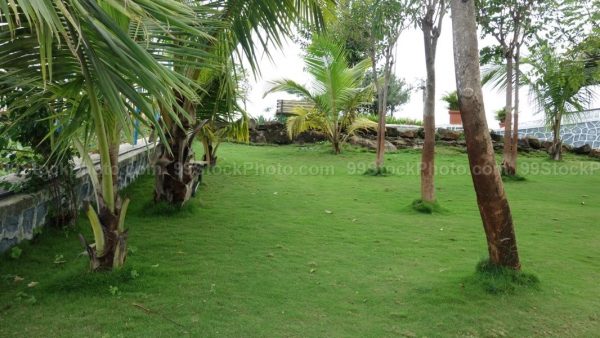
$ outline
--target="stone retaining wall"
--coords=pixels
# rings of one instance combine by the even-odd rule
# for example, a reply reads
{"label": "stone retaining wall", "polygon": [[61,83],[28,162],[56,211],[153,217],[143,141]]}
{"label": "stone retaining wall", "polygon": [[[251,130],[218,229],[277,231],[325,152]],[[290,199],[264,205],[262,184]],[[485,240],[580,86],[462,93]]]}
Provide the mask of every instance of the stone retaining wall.
{"label": "stone retaining wall", "polygon": [[[0,254],[22,241],[32,239],[35,233],[42,227],[46,225],[46,220],[53,195],[47,189],[33,193],[13,195],[0,200]],[[120,190],[131,183],[150,166],[149,154],[154,144],[136,146],[122,145],[120,150],[118,186]],[[80,165],[76,165],[76,173],[79,183],[76,189],[79,203],[94,200],[94,191],[86,168]],[[94,162],[99,163],[97,156],[91,155]]]}
{"label": "stone retaining wall", "polygon": [[[563,125],[560,132],[561,138],[564,144],[570,145],[574,147],[579,147],[588,144],[594,149],[600,148],[600,121],[590,121]],[[532,136],[542,140],[552,140],[552,131],[545,127],[536,127],[532,128],[527,128],[519,129],[519,137]]]}

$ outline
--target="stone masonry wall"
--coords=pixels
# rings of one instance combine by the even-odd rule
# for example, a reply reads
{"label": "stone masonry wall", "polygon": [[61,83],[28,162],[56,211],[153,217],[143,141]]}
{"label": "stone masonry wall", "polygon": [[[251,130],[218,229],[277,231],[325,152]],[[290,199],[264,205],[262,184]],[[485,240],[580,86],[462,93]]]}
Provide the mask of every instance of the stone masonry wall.
{"label": "stone masonry wall", "polygon": [[[563,125],[560,132],[563,143],[576,147],[588,144],[595,149],[600,148],[600,121],[590,121],[584,122]],[[541,140],[552,140],[552,131],[544,127],[537,127],[535,128],[528,128],[520,129],[519,132],[520,137],[530,136],[535,137]]]}
{"label": "stone masonry wall", "polygon": [[[45,225],[52,197],[47,189],[33,193],[23,194],[16,194],[0,200],[0,253],[5,252],[13,246],[24,240],[32,239],[37,230]],[[118,185],[121,190],[130,184],[150,166],[149,154],[153,146],[123,146],[119,158],[119,170]],[[86,168],[76,168],[78,178],[80,182],[76,188],[79,202],[94,200],[94,191]]]}

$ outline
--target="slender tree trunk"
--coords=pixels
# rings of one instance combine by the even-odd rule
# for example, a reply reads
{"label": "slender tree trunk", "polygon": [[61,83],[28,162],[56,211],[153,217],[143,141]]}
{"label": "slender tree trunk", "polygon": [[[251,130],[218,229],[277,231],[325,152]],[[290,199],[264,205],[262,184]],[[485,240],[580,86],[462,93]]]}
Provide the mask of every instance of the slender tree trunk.
{"label": "slender tree trunk", "polygon": [[514,96],[514,110],[513,117],[514,125],[513,123],[512,153],[511,158],[514,171],[514,175],[516,175],[517,171],[518,145],[519,135],[519,129],[518,125],[519,121],[520,92],[519,94],[520,86],[519,82],[520,80],[520,49],[518,46],[514,58],[514,71],[515,75]]}
{"label": "slender tree trunk", "polygon": [[[385,53],[384,80],[383,86],[378,86],[378,121],[377,140],[376,168],[377,172],[381,170],[384,164],[385,146],[386,119],[387,97],[391,67],[390,68],[391,56],[388,48]],[[376,73],[376,67],[373,65],[375,75]],[[376,75],[375,76],[375,81],[378,81]]]}
{"label": "slender tree trunk", "polygon": [[425,88],[425,96],[423,112],[424,140],[421,163],[421,200],[428,202],[434,202],[436,198],[435,194],[434,179],[435,135],[435,84],[436,80],[435,63],[437,38],[432,35],[433,24],[430,17],[426,17],[423,21],[422,27],[424,40],[426,68],[427,76]]}
{"label": "slender tree trunk", "polygon": [[477,27],[475,20],[475,7],[474,0],[451,0],[453,32],[454,58],[457,86],[462,117],[467,145],[467,149],[472,178],[477,197],[477,201],[486,235],[490,260],[493,264],[519,270],[520,266],[515,233],[510,209],[501,178],[496,166],[492,144],[488,129],[484,110],[479,63],[479,57]]}
{"label": "slender tree trunk", "polygon": [[559,161],[562,159],[562,141],[560,137],[560,130],[561,126],[562,114],[558,113],[554,119],[553,126],[552,125],[553,133],[553,139],[552,146],[550,150],[550,156],[552,160]]}
{"label": "slender tree trunk", "polygon": [[513,154],[512,149],[513,145],[512,122],[512,114],[513,106],[512,108],[513,88],[513,56],[509,54],[505,56],[507,64],[506,65],[507,78],[506,89],[506,100],[505,109],[506,113],[505,124],[504,142],[503,155],[502,172],[504,175],[511,176],[515,174],[515,170],[512,157]]}

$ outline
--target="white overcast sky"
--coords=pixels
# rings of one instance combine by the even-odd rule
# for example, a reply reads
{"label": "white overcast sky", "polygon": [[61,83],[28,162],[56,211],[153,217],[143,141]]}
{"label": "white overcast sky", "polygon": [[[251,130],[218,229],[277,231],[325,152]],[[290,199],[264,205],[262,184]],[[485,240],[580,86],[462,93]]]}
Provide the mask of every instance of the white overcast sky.
{"label": "white overcast sky", "polygon": [[[285,93],[273,93],[263,99],[263,95],[269,86],[268,82],[276,79],[287,78],[306,84],[309,78],[303,71],[302,51],[298,45],[288,41],[281,50],[272,49],[273,61],[265,56],[260,60],[261,77],[257,79],[251,78],[247,106],[247,110],[252,117],[265,116],[274,116],[277,99],[292,99],[296,97]],[[445,103],[440,99],[446,92],[453,91],[456,87],[455,83],[451,25],[451,21],[448,14],[443,22],[442,33],[438,42],[436,61],[436,73],[437,77],[436,88],[436,126],[450,123]],[[404,32],[401,36],[397,45],[395,74],[400,78],[404,78],[410,84],[415,84],[426,77],[424,51],[421,31],[417,29],[412,29]],[[504,93],[491,88],[483,87],[485,109],[489,127],[498,129],[498,123],[494,118],[494,112],[504,107]],[[394,116],[422,119],[422,92],[415,90],[412,94],[409,102],[398,109]],[[541,115],[535,113],[535,106],[529,99],[527,87],[520,90],[521,98],[520,121],[524,122],[542,119]],[[493,43],[493,39],[487,39],[478,43],[480,48]],[[267,107],[272,108],[269,113],[264,112]]]}

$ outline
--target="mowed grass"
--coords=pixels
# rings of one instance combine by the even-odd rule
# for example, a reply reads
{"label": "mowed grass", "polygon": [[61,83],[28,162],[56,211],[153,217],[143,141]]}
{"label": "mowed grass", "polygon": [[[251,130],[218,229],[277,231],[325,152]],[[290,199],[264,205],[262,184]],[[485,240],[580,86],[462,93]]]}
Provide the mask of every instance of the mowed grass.
{"label": "mowed grass", "polygon": [[[386,165],[396,174],[380,177],[362,175],[374,158],[374,154],[351,149],[336,157],[323,145],[305,147],[263,147],[223,144],[219,154],[219,165],[205,176],[197,197],[180,211],[152,203],[153,177],[143,177],[123,193],[133,198],[127,221],[132,249],[125,269],[114,274],[86,274],[87,263],[76,235],[80,231],[91,238],[86,219],[81,218],[77,230],[47,230],[30,245],[21,245],[23,252],[17,260],[6,255],[0,261],[0,337],[109,337],[190,336],[281,337],[470,336],[479,337],[572,336],[595,337],[600,329],[600,162],[572,156],[555,166],[543,156],[521,156],[518,162],[527,181],[505,183],[511,204],[524,271],[535,275],[541,281],[536,288],[517,288],[514,292],[493,294],[486,291],[475,275],[475,265],[487,256],[487,248],[470,176],[466,173],[467,155],[455,148],[438,148],[437,164],[441,166],[435,185],[442,212],[423,214],[411,210],[411,202],[419,197],[419,151],[403,151],[387,155]],[[14,275],[25,279],[16,283]],[[32,280],[40,284],[27,287]]]}

